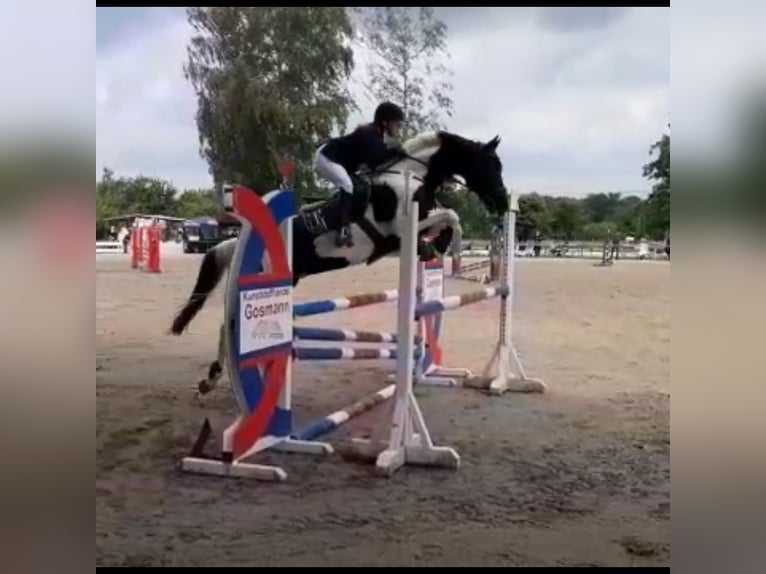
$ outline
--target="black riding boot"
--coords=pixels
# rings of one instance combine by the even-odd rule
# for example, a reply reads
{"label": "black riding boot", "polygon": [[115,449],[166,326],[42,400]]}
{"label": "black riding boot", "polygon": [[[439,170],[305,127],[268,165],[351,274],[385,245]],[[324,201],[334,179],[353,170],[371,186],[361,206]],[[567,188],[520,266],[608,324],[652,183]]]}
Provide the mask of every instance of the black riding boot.
{"label": "black riding boot", "polygon": [[339,223],[338,234],[336,238],[336,246],[341,247],[352,247],[353,243],[350,226],[351,222],[351,211],[353,200],[353,195],[342,190],[339,193],[340,197],[338,198],[339,202],[338,208],[339,212]]}

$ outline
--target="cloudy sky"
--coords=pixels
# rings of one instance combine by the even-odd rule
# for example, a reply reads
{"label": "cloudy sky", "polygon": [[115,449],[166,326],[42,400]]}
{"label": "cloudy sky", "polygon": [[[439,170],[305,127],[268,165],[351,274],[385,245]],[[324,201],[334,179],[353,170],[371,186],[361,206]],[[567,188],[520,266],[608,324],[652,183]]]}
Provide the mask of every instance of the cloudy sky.
{"label": "cloudy sky", "polygon": [[[535,190],[555,194],[578,195],[599,191],[647,192],[652,184],[640,176],[649,146],[665,129],[670,120],[670,11],[666,8],[441,8],[439,14],[448,26],[455,114],[447,129],[482,141],[499,134],[503,140],[499,149],[508,186],[523,192]],[[97,8],[96,71],[97,173],[107,166],[121,175],[147,174],[169,179],[181,187],[210,186],[206,165],[198,155],[194,96],[182,73],[186,45],[191,33],[181,8]],[[360,99],[364,115],[370,116],[374,103]],[[363,118],[351,117],[352,125]]]}

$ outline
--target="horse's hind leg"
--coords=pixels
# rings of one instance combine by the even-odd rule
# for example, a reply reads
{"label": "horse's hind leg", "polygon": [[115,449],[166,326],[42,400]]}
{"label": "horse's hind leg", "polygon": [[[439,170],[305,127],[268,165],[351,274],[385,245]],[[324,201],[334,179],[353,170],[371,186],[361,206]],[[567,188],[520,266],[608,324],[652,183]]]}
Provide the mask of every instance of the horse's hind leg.
{"label": "horse's hind leg", "polygon": [[225,349],[224,326],[222,323],[219,332],[218,354],[216,360],[210,363],[207,378],[199,381],[198,386],[198,395],[204,395],[212,391],[216,386],[223,373],[223,364],[225,360]]}

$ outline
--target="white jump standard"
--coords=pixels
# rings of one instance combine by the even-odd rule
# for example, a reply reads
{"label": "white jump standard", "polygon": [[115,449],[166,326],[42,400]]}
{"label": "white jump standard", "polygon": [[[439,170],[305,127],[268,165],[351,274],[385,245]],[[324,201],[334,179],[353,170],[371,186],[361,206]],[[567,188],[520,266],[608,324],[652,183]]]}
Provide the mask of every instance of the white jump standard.
{"label": "white jump standard", "polygon": [[[435,446],[431,438],[417,400],[413,392],[414,354],[403,350],[397,362],[393,415],[389,426],[380,428],[371,440],[355,440],[353,447],[355,454],[367,458],[376,457],[376,469],[379,474],[389,476],[404,465],[436,466],[457,469],[460,462],[459,454],[451,447]],[[399,341],[411,346],[415,334],[416,322],[412,320],[416,313],[417,261],[417,242],[418,202],[410,202],[409,224],[403,229],[400,259],[399,293],[397,321],[397,336]],[[381,436],[389,429],[388,441]]]}
{"label": "white jump standard", "polygon": [[[513,345],[511,327],[514,279],[513,255],[515,247],[515,218],[518,207],[517,201],[511,196],[510,209],[503,219],[499,267],[500,285],[496,287],[486,288],[467,294],[432,299],[418,306],[417,317],[446,311],[491,298],[499,297],[499,331],[497,344],[493,355],[480,376],[474,375],[467,369],[443,367],[435,360],[421,373],[417,375],[416,385],[429,385],[440,384],[441,377],[456,381],[456,385],[487,390],[491,394],[499,395],[507,391],[531,393],[543,393],[547,388],[542,380],[528,377]],[[439,345],[440,337],[438,331],[433,338],[437,356],[440,355]],[[492,369],[497,365],[497,375],[491,375]]]}

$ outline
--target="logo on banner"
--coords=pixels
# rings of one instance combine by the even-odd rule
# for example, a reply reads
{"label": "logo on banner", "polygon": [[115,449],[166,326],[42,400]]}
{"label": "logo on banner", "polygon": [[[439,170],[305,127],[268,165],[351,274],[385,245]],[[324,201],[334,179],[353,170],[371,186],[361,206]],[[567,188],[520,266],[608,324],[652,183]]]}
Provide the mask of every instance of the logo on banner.
{"label": "logo on banner", "polygon": [[292,318],[291,289],[287,287],[271,287],[244,291],[240,293],[240,353],[245,354],[265,350],[288,343],[292,340]]}

